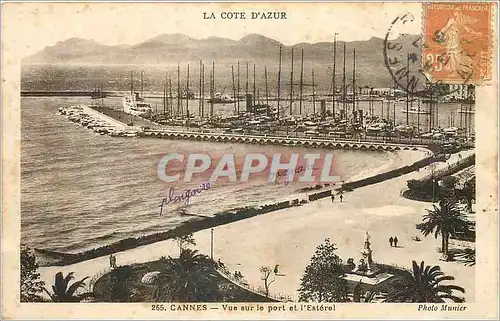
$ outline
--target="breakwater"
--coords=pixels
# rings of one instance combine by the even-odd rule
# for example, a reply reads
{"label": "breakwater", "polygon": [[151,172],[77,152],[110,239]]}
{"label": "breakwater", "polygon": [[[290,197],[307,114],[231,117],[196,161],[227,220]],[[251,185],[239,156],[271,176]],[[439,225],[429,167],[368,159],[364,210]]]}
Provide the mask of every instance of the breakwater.
{"label": "breakwater", "polygon": [[422,148],[427,148],[428,144],[412,141],[398,143],[383,141],[372,141],[354,140],[330,138],[296,137],[265,135],[249,135],[221,133],[185,131],[165,130],[145,130],[137,135],[140,137],[148,137],[168,139],[174,139],[198,141],[207,141],[225,143],[238,143],[262,145],[274,145],[315,148],[338,149],[380,151],[418,150]]}
{"label": "breakwater", "polygon": [[112,92],[105,92],[85,91],[21,91],[21,97],[87,97],[104,98],[115,94]]}

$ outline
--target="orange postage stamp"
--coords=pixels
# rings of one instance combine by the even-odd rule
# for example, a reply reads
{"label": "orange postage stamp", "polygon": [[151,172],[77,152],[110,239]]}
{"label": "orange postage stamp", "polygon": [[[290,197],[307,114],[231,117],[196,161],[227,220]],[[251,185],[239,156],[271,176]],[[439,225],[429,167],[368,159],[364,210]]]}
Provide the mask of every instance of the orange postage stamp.
{"label": "orange postage stamp", "polygon": [[424,44],[422,51],[422,68],[427,77],[435,81],[452,84],[461,84],[465,83],[479,85],[491,79],[491,3],[467,3],[431,3],[423,4]]}

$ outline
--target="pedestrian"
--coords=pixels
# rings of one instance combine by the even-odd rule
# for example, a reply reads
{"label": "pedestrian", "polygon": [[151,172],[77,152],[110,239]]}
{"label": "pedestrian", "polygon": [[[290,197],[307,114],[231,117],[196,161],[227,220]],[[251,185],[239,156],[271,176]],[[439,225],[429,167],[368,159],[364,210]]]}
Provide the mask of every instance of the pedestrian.
{"label": "pedestrian", "polygon": [[391,248],[393,245],[393,240],[394,242],[392,235],[389,239],[390,244]]}
{"label": "pedestrian", "polygon": [[340,202],[343,202],[343,194],[340,194]]}
{"label": "pedestrian", "polygon": [[394,246],[397,247],[398,239],[396,235],[394,238]]}
{"label": "pedestrian", "polygon": [[110,267],[113,267],[113,257],[112,253],[109,257],[109,263]]}
{"label": "pedestrian", "polygon": [[335,196],[333,192],[332,191],[331,198],[333,204],[335,200]]}
{"label": "pedestrian", "polygon": [[116,268],[117,267],[116,260],[116,256],[113,255],[113,268]]}

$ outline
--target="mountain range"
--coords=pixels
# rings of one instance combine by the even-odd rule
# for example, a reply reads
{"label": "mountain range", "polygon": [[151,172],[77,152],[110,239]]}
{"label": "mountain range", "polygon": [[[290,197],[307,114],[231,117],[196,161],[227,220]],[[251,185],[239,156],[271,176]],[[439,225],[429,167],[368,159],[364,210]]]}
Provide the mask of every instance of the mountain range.
{"label": "mountain range", "polygon": [[[257,34],[250,34],[238,40],[234,40],[218,37],[211,37],[203,39],[197,39],[178,33],[160,35],[135,45],[118,45],[114,46],[104,45],[93,40],[74,38],[59,42],[52,46],[48,46],[39,52],[22,60],[23,65],[44,64],[55,64],[138,65],[169,65],[191,63],[195,66],[202,60],[209,64],[213,61],[219,65],[235,65],[238,61],[242,63],[254,63],[260,66],[265,65],[271,70],[277,69],[280,45],[282,46],[283,72],[289,72],[292,47],[294,51],[295,72],[299,72],[302,49],[304,53],[304,68],[314,68],[318,76],[318,80],[327,79],[328,70],[332,65],[334,46],[333,42],[308,43],[299,43],[292,46],[284,46],[279,41]],[[342,72],[343,56],[343,49],[344,43],[346,48],[346,70],[350,73],[352,69],[353,57],[353,50],[356,49],[356,72],[361,83],[373,83],[380,86],[393,83],[384,62],[384,39],[373,37],[369,40],[347,42],[337,41],[337,73]],[[418,39],[419,35],[402,35],[394,41],[409,44]],[[310,71],[306,74],[310,77]]]}

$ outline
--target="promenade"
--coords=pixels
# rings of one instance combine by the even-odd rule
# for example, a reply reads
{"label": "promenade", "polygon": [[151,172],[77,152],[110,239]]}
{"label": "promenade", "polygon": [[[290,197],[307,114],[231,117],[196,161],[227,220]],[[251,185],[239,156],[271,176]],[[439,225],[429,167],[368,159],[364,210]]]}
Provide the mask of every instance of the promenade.
{"label": "promenade", "polygon": [[[405,188],[407,180],[420,178],[430,173],[431,167],[390,180],[360,188],[344,194],[344,203],[333,203],[327,198],[296,207],[277,211],[214,228],[214,237],[213,250],[215,260],[221,259],[231,272],[240,271],[250,286],[255,287],[263,286],[258,267],[280,265],[280,274],[270,288],[272,293],[288,294],[292,299],[296,299],[301,277],[317,245],[323,242],[327,237],[338,246],[338,253],[344,261],[351,257],[358,261],[363,244],[365,231],[371,234],[374,261],[386,264],[391,264],[410,268],[412,260],[423,261],[428,265],[440,265],[445,273],[456,277],[453,283],[466,288],[465,300],[474,301],[474,267],[464,266],[461,262],[440,262],[437,250],[441,240],[431,236],[424,238],[415,228],[415,224],[420,223],[426,208],[430,208],[432,204],[405,199],[400,195],[400,191]],[[163,256],[178,256],[178,248],[174,240],[166,240],[115,254],[118,265],[122,265],[156,260]],[[65,273],[74,272],[77,279],[99,275],[109,268],[109,257],[101,257],[67,266],[44,267],[40,268],[41,278],[51,287],[55,273],[61,271]],[[211,230],[203,230],[194,234],[199,252],[209,255],[211,252]],[[390,247],[388,240],[390,236],[398,236],[400,247],[396,248]],[[448,163],[455,163],[458,159],[458,155],[452,155]],[[423,240],[419,242],[411,240],[416,234]],[[475,151],[460,152],[464,158]],[[435,169],[446,167],[447,163],[439,163]]]}

